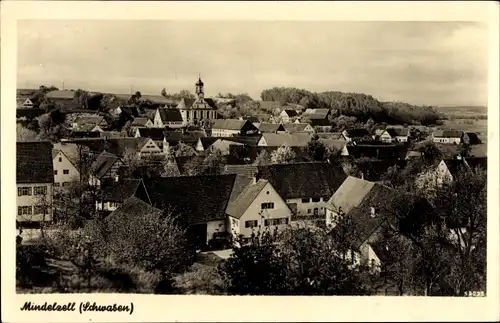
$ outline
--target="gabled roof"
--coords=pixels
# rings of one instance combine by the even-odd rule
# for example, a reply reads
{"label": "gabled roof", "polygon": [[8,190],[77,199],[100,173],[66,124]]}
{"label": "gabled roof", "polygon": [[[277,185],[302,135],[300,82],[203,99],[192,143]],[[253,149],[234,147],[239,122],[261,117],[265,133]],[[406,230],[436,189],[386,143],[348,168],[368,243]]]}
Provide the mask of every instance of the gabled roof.
{"label": "gabled roof", "polygon": [[79,125],[77,126],[81,126],[89,124],[95,125],[99,125],[102,123],[107,123],[104,117],[103,116],[95,115],[87,115],[83,116],[79,116],[73,121]]}
{"label": "gabled roof", "polygon": [[134,218],[137,218],[145,216],[151,216],[161,218],[163,215],[163,211],[150,205],[149,203],[142,200],[136,197],[130,197],[123,202],[120,206],[105,218],[105,222],[114,221],[120,221],[124,223],[129,221]]}
{"label": "gabled roof", "polygon": [[[360,247],[386,220],[385,214],[380,214],[385,208],[385,204],[392,193],[391,189],[385,186],[359,179],[350,176],[346,180],[338,189],[328,202],[327,207],[332,208],[337,212],[340,207],[344,215],[340,222],[332,231],[333,235],[344,233],[349,230],[349,234],[343,236],[354,250],[359,250]],[[375,212],[375,216],[371,216],[372,207]]]}
{"label": "gabled roof", "polygon": [[285,145],[291,147],[303,147],[307,146],[312,136],[308,133],[292,133],[294,134],[286,133],[263,133],[262,136],[267,144],[267,146],[275,147],[279,147]]}
{"label": "gabled roof", "polygon": [[162,141],[165,137],[165,129],[161,128],[153,128],[143,127],[139,128],[139,126],[136,131],[138,131],[140,136],[141,137],[150,138],[156,141]]}
{"label": "gabled roof", "polygon": [[107,151],[118,156],[124,156],[127,151],[136,152],[141,150],[151,138],[146,138],[142,137],[136,138],[126,137],[128,138],[113,138],[107,140],[108,144]]}
{"label": "gabled roof", "polygon": [[340,165],[327,163],[318,163],[315,162],[311,163],[280,164],[258,167],[258,178],[267,179],[278,192],[283,199],[315,197],[320,197],[329,198],[343,182],[347,176]]}
{"label": "gabled roof", "polygon": [[341,150],[346,146],[348,142],[345,140],[339,140],[323,138],[319,138],[319,141],[323,143],[326,147],[330,148],[334,148],[336,150]]}
{"label": "gabled roof", "polygon": [[102,193],[104,202],[123,202],[134,195],[138,188],[143,182],[139,179],[121,179],[117,182],[115,182],[111,185],[103,189]]}
{"label": "gabled roof", "polygon": [[255,165],[243,164],[245,165],[226,165],[224,169],[224,173],[227,174],[236,174],[248,177],[252,177],[256,175],[258,171],[258,167]]}
{"label": "gabled roof", "polygon": [[288,116],[289,117],[295,117],[299,115],[296,110],[290,109],[287,109],[283,110]]}
{"label": "gabled roof", "polygon": [[305,128],[309,126],[309,127],[311,126],[307,123],[291,123],[287,124],[284,124],[283,126],[286,131],[291,133],[304,132],[305,132]]}
{"label": "gabled roof", "polygon": [[17,142],[16,147],[16,182],[25,184],[32,183],[54,183],[54,177],[52,155],[52,150],[53,146],[50,142],[40,141],[36,141],[32,142]]}
{"label": "gabled roof", "polygon": [[261,179],[254,184],[252,183],[246,186],[245,188],[234,202],[230,203],[227,209],[227,214],[235,218],[240,219],[251,204],[257,197],[262,190],[269,182]]}
{"label": "gabled roof", "polygon": [[312,120],[313,119],[325,119],[327,118],[330,111],[329,109],[306,109],[303,115],[305,117]]}
{"label": "gabled roof", "polygon": [[136,196],[144,200],[149,197],[153,206],[165,210],[172,211],[174,215],[178,216],[188,224],[193,224],[204,223],[214,220],[225,219],[226,215],[226,211],[235,181],[236,175],[219,175],[215,176],[186,176],[151,179],[144,179],[145,192],[138,190]]}
{"label": "gabled roof", "polygon": [[244,136],[222,137],[217,138],[238,143],[244,144],[250,146],[256,146],[262,136],[259,134],[260,135]]}
{"label": "gabled roof", "polygon": [[195,101],[197,100],[193,99],[190,99],[184,98],[178,103],[176,108],[181,110],[182,109],[190,109]]}
{"label": "gabled roof", "polygon": [[196,144],[200,138],[205,138],[207,134],[203,131],[189,131],[184,133],[179,131],[166,131],[165,134],[166,141],[171,145],[176,145],[180,142],[182,141],[183,143],[190,144]]}
{"label": "gabled roof", "polygon": [[474,132],[466,132],[467,137],[468,135],[469,140],[469,144],[472,145],[477,145],[481,144],[481,141],[479,137],[479,134]]}
{"label": "gabled roof", "polygon": [[202,137],[198,139],[201,143],[203,147],[203,149],[207,149],[210,146],[215,142],[221,138],[217,137]]}
{"label": "gabled roof", "polygon": [[404,159],[407,153],[408,147],[404,145],[384,144],[359,144],[355,145],[348,145],[347,148],[350,156],[352,156],[355,158],[359,158],[363,157],[374,158],[385,160],[390,160]]}
{"label": "gabled roof", "polygon": [[109,152],[102,152],[96,159],[91,166],[91,171],[94,176],[95,177],[99,179],[103,177],[112,167],[119,159],[116,155],[108,153]]}
{"label": "gabled roof", "polygon": [[165,123],[172,122],[182,122],[183,120],[180,110],[171,108],[160,108],[158,109],[160,116],[161,120]]}
{"label": "gabled roof", "polygon": [[250,122],[248,120],[228,119],[217,119],[212,126],[212,129],[234,130],[238,131],[242,130],[244,126],[249,125],[254,128],[256,129],[254,125]]}
{"label": "gabled roof", "polygon": [[285,131],[285,129],[283,125],[282,124],[264,123],[260,123],[258,127],[258,128],[261,133],[275,133],[279,131]]}
{"label": "gabled roof", "polygon": [[137,117],[132,121],[130,122],[130,126],[137,126],[135,127],[142,126],[146,126],[149,120],[149,118],[143,117]]}
{"label": "gabled roof", "polygon": [[[239,196],[245,189],[245,188],[253,182],[253,178],[252,178],[242,175],[237,174],[235,178],[235,180],[231,194],[229,201],[228,208],[230,207],[231,203],[239,201],[238,200]],[[227,213],[227,208],[226,211]]]}
{"label": "gabled roof", "polygon": [[463,132],[458,130],[435,130],[433,134],[434,137],[454,138],[461,138],[463,134]]}
{"label": "gabled roof", "polygon": [[[61,151],[76,168],[78,163],[79,157],[79,148],[77,144],[71,143],[64,143],[58,142],[53,145],[53,158],[55,158],[58,153]],[[82,149],[82,155],[84,151]]]}
{"label": "gabled roof", "polygon": [[73,99],[75,94],[75,92],[74,91],[64,90],[54,90],[56,91],[47,92],[45,96],[50,99]]}
{"label": "gabled roof", "polygon": [[342,133],[336,132],[323,132],[319,133],[316,133],[316,135],[320,138],[330,139],[339,140],[344,140],[344,137]]}
{"label": "gabled roof", "polygon": [[409,134],[409,129],[407,128],[387,128],[386,130],[389,134],[391,137],[402,136],[408,136]]}

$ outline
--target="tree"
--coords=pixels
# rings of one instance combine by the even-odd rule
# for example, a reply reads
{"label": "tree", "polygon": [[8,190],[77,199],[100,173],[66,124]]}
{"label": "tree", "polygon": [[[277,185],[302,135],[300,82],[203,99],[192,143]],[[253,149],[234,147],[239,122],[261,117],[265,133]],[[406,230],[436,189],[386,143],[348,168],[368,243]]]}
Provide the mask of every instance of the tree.
{"label": "tree", "polygon": [[266,166],[270,164],[271,162],[271,158],[267,150],[262,150],[257,156],[255,160],[254,164],[258,166]]}
{"label": "tree", "polygon": [[184,143],[180,142],[172,149],[174,150],[173,155],[176,157],[189,157],[194,156],[196,155],[196,151],[190,146]]}
{"label": "tree", "polygon": [[205,175],[220,175],[226,163],[226,161],[222,153],[219,149],[215,149],[211,151],[210,151],[208,155],[204,160],[201,166],[200,173],[200,174]]}
{"label": "tree", "polygon": [[291,163],[294,159],[296,156],[292,149],[289,146],[283,145],[271,153],[270,159],[272,164],[282,164]]}
{"label": "tree", "polygon": [[36,132],[28,129],[24,127],[19,123],[17,123],[16,126],[16,138],[17,142],[29,141],[33,141],[36,140],[37,134]]}
{"label": "tree", "polygon": [[165,97],[166,99],[167,97],[167,93],[165,88],[164,87],[161,91],[161,96]]}
{"label": "tree", "polygon": [[470,157],[471,153],[471,147],[470,145],[466,143],[462,143],[460,146],[460,148],[459,152],[462,157]]}
{"label": "tree", "polygon": [[443,154],[439,148],[438,148],[434,142],[430,141],[428,141],[418,149],[422,153],[424,160],[427,164],[431,164],[443,158]]}
{"label": "tree", "polygon": [[59,141],[59,139],[67,135],[69,131],[64,123],[66,115],[62,113],[57,109],[50,112],[39,117],[38,120],[40,131],[38,135],[38,139],[41,140]]}
{"label": "tree", "polygon": [[308,153],[310,158],[314,161],[324,161],[328,159],[330,154],[329,155],[329,150],[325,145],[323,142],[321,142],[318,135],[314,135],[311,139],[308,144]]}

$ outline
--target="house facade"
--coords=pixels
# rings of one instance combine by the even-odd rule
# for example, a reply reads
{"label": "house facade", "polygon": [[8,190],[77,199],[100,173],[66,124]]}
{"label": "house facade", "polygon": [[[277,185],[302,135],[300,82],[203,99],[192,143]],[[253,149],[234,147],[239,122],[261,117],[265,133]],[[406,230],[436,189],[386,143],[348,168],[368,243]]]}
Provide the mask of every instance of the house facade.
{"label": "house facade", "polygon": [[260,230],[264,232],[268,232],[272,234],[276,231],[282,231],[291,221],[291,211],[286,203],[268,181],[262,179],[258,181],[253,181],[248,185],[245,188],[238,197],[228,208],[227,230],[231,235],[234,241],[241,239],[245,242],[255,233]]}
{"label": "house facade", "polygon": [[52,144],[49,142],[18,142],[16,146],[16,176],[17,196],[16,200],[17,212],[16,220],[21,226],[28,225],[38,225],[42,222],[51,222],[53,219],[53,194],[54,172],[52,160]]}
{"label": "house facade", "polygon": [[165,127],[180,127],[184,124],[184,120],[180,110],[172,108],[158,108],[155,113],[154,120],[154,127],[164,128]]}
{"label": "house facade", "polygon": [[219,119],[214,122],[211,129],[212,137],[229,137],[241,135],[249,135],[256,134],[258,130],[251,122],[247,120],[229,119]]}
{"label": "house facade", "polygon": [[79,182],[80,178],[80,173],[77,167],[70,159],[62,150],[56,151],[53,152],[53,158],[54,180],[54,187],[69,187],[72,183]]}
{"label": "house facade", "polygon": [[280,112],[279,116],[282,123],[290,123],[296,121],[294,120],[298,120],[299,115],[296,110],[290,109],[285,109]]}
{"label": "house facade", "polygon": [[119,177],[119,170],[124,164],[123,160],[115,155],[107,152],[102,152],[97,158],[91,166],[91,170],[89,178],[89,185],[96,187],[101,187],[107,184],[110,184],[118,181]]}
{"label": "house facade", "polygon": [[461,131],[455,130],[437,130],[432,133],[433,142],[437,143],[450,144],[459,144],[463,141],[461,140],[467,141],[467,138],[463,138],[465,134]]}

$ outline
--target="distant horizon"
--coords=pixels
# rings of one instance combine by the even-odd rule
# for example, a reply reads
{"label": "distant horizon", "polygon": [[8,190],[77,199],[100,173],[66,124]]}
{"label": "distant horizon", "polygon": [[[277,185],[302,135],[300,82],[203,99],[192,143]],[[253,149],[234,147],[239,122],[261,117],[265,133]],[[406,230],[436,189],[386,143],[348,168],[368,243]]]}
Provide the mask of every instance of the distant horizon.
{"label": "distant horizon", "polygon": [[164,87],[168,93],[177,93],[184,88],[194,93],[194,84],[200,74],[205,83],[207,97],[220,93],[247,93],[254,99],[259,99],[261,90],[274,87],[295,87],[313,92],[336,91],[369,94],[381,101],[397,101],[417,105],[448,106],[487,106],[488,70],[488,26],[477,22],[356,22],[328,21],[323,22],[303,21],[186,21],[116,20],[21,20],[18,24],[18,70],[17,85],[21,87],[46,83],[61,88],[63,80],[66,88],[78,88],[104,92],[129,94],[131,89],[158,96]]}

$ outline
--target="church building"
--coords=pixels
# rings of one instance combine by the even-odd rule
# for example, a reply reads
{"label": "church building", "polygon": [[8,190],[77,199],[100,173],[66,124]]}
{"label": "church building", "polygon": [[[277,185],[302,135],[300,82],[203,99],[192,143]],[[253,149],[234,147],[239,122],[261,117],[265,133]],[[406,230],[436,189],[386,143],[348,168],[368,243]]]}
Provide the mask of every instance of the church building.
{"label": "church building", "polygon": [[183,121],[183,124],[202,124],[206,121],[209,121],[217,119],[217,107],[213,99],[204,97],[204,84],[200,77],[195,86],[196,99],[182,99],[177,106],[177,109],[180,110]]}

